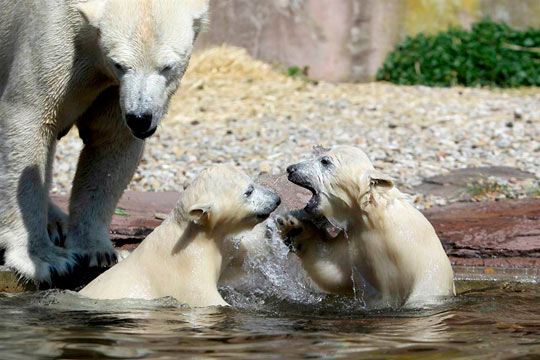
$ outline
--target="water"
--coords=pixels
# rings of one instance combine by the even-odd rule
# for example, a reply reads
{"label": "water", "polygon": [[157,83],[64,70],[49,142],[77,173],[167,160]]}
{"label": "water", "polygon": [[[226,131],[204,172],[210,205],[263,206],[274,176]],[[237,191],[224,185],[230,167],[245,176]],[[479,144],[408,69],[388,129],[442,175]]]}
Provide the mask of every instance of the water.
{"label": "water", "polygon": [[507,271],[488,274],[482,269],[456,269],[458,296],[436,305],[407,310],[367,309],[361,298],[323,295],[314,289],[306,278],[296,258],[290,255],[275,238],[263,245],[266,251],[255,251],[245,264],[247,275],[223,287],[221,292],[232,307],[219,308],[190,309],[169,298],[152,301],[127,300],[119,301],[98,301],[85,298],[74,292],[54,290],[20,294],[0,294],[0,359],[53,358],[71,359],[108,358],[120,359],[124,358],[173,359],[184,357],[204,359],[220,358],[251,359],[307,358],[420,359],[540,359],[540,285],[537,269],[527,272]]}
{"label": "water", "polygon": [[320,304],[303,304],[268,298],[267,303],[237,308],[224,308],[188,309],[169,298],[148,302],[138,301],[95,301],[83,298],[72,292],[51,291],[13,295],[0,295],[0,359],[47,358],[75,359],[79,358],[178,358],[182,356],[201,358],[239,358],[254,359],[293,358],[317,358],[416,359],[446,358],[451,359],[489,359],[536,358],[540,357],[540,286],[531,284],[506,284],[499,282],[485,288],[466,292],[450,302],[435,307],[405,311],[354,311],[350,306],[350,300],[337,297],[322,299]]}

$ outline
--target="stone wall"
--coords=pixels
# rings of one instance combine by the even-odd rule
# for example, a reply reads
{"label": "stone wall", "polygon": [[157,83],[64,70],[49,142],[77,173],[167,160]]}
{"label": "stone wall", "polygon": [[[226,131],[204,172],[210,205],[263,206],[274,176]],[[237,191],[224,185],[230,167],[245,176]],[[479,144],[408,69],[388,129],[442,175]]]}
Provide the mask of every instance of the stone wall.
{"label": "stone wall", "polygon": [[396,44],[408,35],[414,35],[420,32],[435,32],[457,24],[467,26],[487,15],[496,20],[503,20],[516,27],[523,28],[530,26],[540,27],[540,1],[535,0],[323,0],[212,0],[210,29],[200,37],[199,47],[226,44],[245,47],[254,57],[270,62],[278,63],[284,66],[309,66],[310,78],[332,81],[371,81],[387,54]]}

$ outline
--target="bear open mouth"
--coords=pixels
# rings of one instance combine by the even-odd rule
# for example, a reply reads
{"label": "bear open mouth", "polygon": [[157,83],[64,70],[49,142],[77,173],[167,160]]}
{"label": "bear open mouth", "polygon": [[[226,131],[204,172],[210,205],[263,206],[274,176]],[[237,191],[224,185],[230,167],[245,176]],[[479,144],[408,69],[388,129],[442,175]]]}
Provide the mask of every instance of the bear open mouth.
{"label": "bear open mouth", "polygon": [[312,193],[312,196],[305,207],[304,210],[309,213],[313,213],[318,206],[320,202],[320,198],[318,190],[305,178],[297,176],[293,173],[288,176],[288,180],[295,184],[308,190]]}
{"label": "bear open mouth", "polygon": [[314,213],[318,206],[319,206],[320,200],[318,193],[313,193],[313,195],[309,201],[308,202],[305,208],[304,208],[306,212],[310,213]]}

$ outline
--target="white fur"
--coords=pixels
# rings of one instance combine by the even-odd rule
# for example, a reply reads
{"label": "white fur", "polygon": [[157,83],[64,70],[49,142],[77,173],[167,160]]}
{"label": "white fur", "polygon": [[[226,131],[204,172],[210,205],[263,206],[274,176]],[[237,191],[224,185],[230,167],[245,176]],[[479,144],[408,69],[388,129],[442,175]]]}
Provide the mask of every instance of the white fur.
{"label": "white fur", "polygon": [[[242,256],[247,252],[233,240],[233,236],[254,226],[259,221],[253,216],[260,213],[268,214],[278,206],[279,198],[275,193],[253,184],[246,175],[232,168],[224,166],[215,166],[204,171],[186,190],[174,209],[164,223],[154,230],[130,256],[101,275],[81,290],[81,294],[92,298],[107,299],[133,298],[152,299],[167,296],[171,296],[191,306],[227,305],[217,290],[217,285],[224,271],[235,256]],[[248,196],[246,192],[252,187],[254,191]]]}
{"label": "white fur", "polygon": [[[298,253],[307,271],[318,285],[326,291],[340,293],[351,293],[354,287],[358,290],[365,290],[366,299],[383,306],[414,306],[445,296],[454,295],[453,273],[450,263],[432,226],[425,217],[408,202],[403,194],[396,189],[389,177],[376,171],[363,152],[355,147],[338,147],[315,159],[295,165],[297,174],[309,178],[322,200],[314,211],[334,224],[340,224],[344,230],[334,239],[310,223],[299,219],[293,213],[281,219],[284,236],[296,227],[304,230],[296,237],[294,246],[301,245]],[[327,157],[332,165],[324,167],[319,164],[322,157]]]}
{"label": "white fur", "polygon": [[[183,76],[198,32],[208,10],[208,0],[71,0],[25,1],[0,0],[0,128],[0,247],[5,249],[5,263],[26,278],[38,281],[49,281],[52,273],[66,274],[75,263],[75,254],[89,257],[91,265],[104,265],[112,262],[115,252],[109,240],[108,229],[115,206],[135,170],[143,150],[143,139],[155,130]],[[85,147],[80,156],[71,196],[69,218],[55,207],[48,199],[56,141],[73,126],[77,126]],[[145,123],[138,120],[143,115],[152,116],[146,133],[135,132],[133,127]],[[127,127],[126,114],[133,114],[135,121]],[[125,66],[125,72],[115,68],[115,61]],[[65,240],[66,249],[53,245]]]}

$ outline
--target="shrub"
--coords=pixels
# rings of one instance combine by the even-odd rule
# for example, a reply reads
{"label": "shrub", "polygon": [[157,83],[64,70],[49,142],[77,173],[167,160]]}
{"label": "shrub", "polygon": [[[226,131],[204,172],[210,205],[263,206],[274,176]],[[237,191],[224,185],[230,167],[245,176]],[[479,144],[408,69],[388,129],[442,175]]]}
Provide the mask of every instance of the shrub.
{"label": "shrub", "polygon": [[458,84],[468,86],[497,86],[501,87],[540,86],[540,29],[531,29],[520,32],[503,23],[497,23],[486,19],[478,23],[474,24],[470,32],[461,28],[454,28],[432,35],[420,34],[414,37],[409,37],[389,54],[382,67],[378,72],[377,79],[388,81],[398,84],[438,86],[450,86]]}

